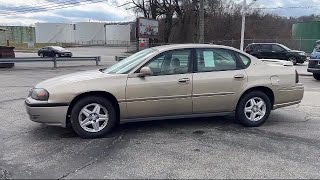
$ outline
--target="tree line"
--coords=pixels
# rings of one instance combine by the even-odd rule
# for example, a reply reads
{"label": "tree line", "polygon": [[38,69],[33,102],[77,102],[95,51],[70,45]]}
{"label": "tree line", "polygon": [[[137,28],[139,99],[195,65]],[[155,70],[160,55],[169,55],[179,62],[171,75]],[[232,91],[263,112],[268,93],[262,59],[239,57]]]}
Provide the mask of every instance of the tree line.
{"label": "tree line", "polygon": [[[125,4],[127,8],[136,12],[137,15],[147,18],[159,20],[159,41],[165,43],[187,43],[198,42],[199,34],[199,30],[198,26],[199,20],[199,4],[198,0],[130,0]],[[240,40],[241,21],[242,9],[241,4],[237,4],[232,0],[204,0],[205,8],[205,42],[209,42],[223,40]],[[257,9],[248,9],[246,16],[246,30],[245,39],[291,39],[292,30],[292,24],[301,21],[308,21],[317,19],[320,17],[315,15],[299,17],[300,18],[290,18],[264,12]]]}

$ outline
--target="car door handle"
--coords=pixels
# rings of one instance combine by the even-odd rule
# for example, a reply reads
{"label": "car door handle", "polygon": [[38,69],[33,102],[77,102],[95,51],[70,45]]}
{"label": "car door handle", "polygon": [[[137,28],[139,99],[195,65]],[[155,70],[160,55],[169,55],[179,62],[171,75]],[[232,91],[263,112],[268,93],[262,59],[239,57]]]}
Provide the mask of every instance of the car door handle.
{"label": "car door handle", "polygon": [[244,79],[246,77],[242,74],[238,74],[234,76],[234,79]]}
{"label": "car door handle", "polygon": [[188,78],[182,78],[178,80],[179,84],[188,84],[190,81],[190,79]]}

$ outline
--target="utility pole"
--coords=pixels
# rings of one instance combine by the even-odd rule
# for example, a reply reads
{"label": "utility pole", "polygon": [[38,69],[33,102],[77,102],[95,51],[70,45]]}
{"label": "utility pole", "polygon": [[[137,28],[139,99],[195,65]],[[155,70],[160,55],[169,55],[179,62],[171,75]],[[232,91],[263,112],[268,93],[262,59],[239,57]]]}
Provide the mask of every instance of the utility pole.
{"label": "utility pole", "polygon": [[204,0],[200,0],[200,4],[199,17],[199,43],[204,43]]}
{"label": "utility pole", "polygon": [[256,1],[259,1],[257,0],[252,0],[252,1],[247,7],[246,0],[243,0],[242,15],[242,20],[241,33],[241,37],[240,50],[243,51],[244,47],[245,31],[246,14],[248,8],[253,5]]}
{"label": "utility pole", "polygon": [[241,37],[240,50],[243,51],[244,47],[244,43],[245,27],[245,19],[247,6],[246,8],[247,4],[246,6],[246,0],[243,0],[242,15],[242,20],[241,33]]}

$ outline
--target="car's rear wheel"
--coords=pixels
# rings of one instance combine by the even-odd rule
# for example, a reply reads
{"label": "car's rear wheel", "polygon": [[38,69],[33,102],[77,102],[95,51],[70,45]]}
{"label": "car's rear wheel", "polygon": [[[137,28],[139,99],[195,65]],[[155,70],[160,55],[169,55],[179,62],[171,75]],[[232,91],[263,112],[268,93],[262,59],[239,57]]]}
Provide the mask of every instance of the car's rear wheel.
{"label": "car's rear wheel", "polygon": [[62,56],[59,54],[55,54],[56,59],[57,58]]}
{"label": "car's rear wheel", "polygon": [[288,58],[288,61],[291,61],[295,66],[297,63],[297,58],[293,56],[292,56]]}
{"label": "car's rear wheel", "polygon": [[320,74],[313,73],[313,76],[316,80],[320,80]]}
{"label": "car's rear wheel", "polygon": [[271,110],[271,102],[269,97],[264,93],[260,91],[251,91],[251,92],[244,94],[242,98],[240,100],[237,106],[236,113],[236,119],[242,124],[249,127],[256,127],[262,125],[268,118],[270,114]]}
{"label": "car's rear wheel", "polygon": [[112,103],[108,100],[102,97],[96,96],[91,96],[80,100],[76,103],[71,112],[71,123],[73,128],[78,135],[83,138],[96,138],[101,137],[105,135],[112,130],[117,123],[116,112],[114,107]]}

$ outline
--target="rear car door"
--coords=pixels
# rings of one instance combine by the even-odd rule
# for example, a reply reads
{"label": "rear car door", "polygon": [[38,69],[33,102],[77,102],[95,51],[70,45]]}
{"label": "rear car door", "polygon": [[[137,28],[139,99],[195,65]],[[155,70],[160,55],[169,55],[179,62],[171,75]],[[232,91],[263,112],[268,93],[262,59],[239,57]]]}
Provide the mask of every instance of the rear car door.
{"label": "rear car door", "polygon": [[260,47],[258,51],[261,57],[259,58],[269,59],[273,59],[273,55],[272,51],[271,44],[260,44]]}
{"label": "rear car door", "polygon": [[[239,61],[238,57],[233,51],[224,49],[214,48],[198,48],[196,51],[196,71],[193,76],[193,91],[192,95],[193,105],[193,114],[209,113],[230,112],[234,111],[236,104],[237,98],[240,94],[245,88],[247,84],[247,77],[246,73],[243,68],[244,67],[243,63]],[[246,63],[250,63],[249,61]]]}

